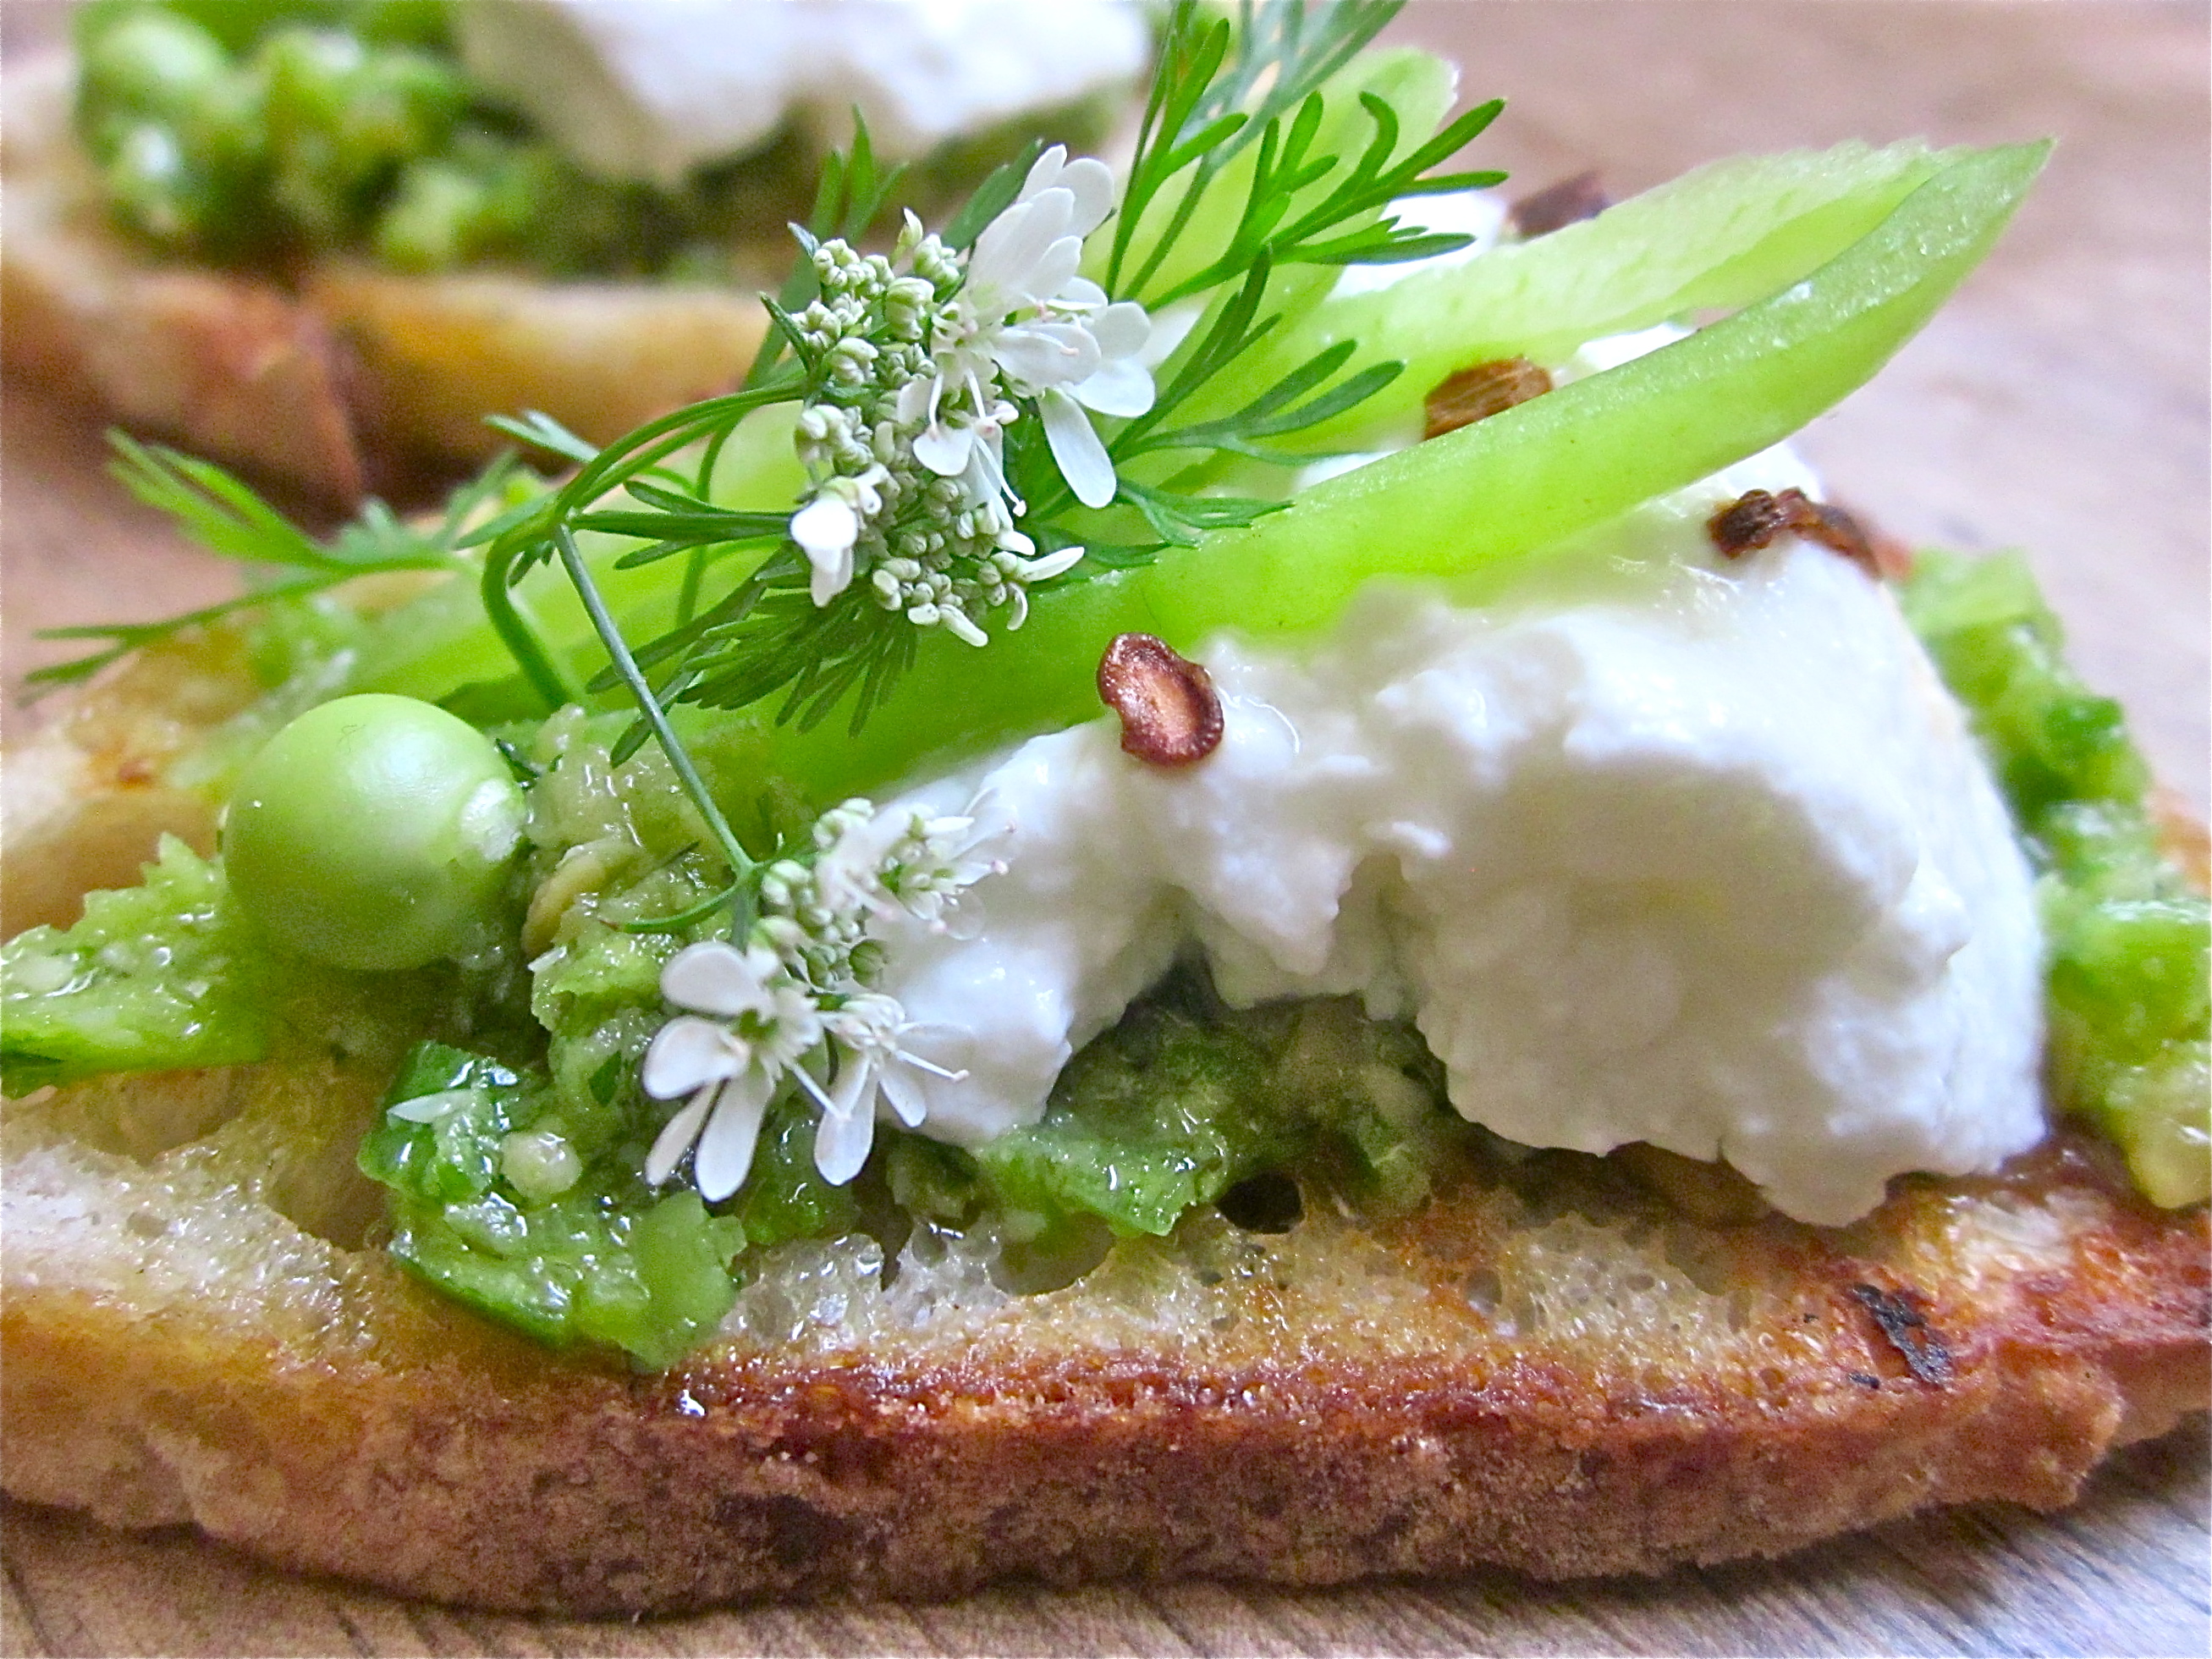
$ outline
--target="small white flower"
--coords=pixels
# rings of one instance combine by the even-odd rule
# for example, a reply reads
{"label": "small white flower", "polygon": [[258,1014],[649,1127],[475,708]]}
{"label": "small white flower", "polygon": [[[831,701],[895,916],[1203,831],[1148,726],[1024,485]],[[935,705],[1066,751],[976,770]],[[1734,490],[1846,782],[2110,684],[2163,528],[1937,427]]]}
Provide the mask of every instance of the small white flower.
{"label": "small white flower", "polygon": [[937,1090],[964,1082],[969,1073],[960,1064],[973,1035],[957,1028],[908,1022],[896,999],[869,992],[854,997],[824,1019],[840,1050],[836,1083],[824,1107],[816,1141],[816,1168],[831,1184],[844,1184],[863,1167],[872,1144],[878,1103],[886,1103],[901,1123],[912,1129],[928,1117]]}
{"label": "small white flower", "polygon": [[665,1127],[649,1151],[645,1170],[646,1180],[655,1187],[665,1182],[695,1142],[694,1179],[702,1197],[711,1202],[729,1197],[742,1185],[750,1170],[765,1110],[775,1091],[775,1080],[765,1069],[756,1065],[737,1076],[702,1085]]}
{"label": "small white flower", "polygon": [[821,1018],[811,998],[792,981],[775,953],[757,945],[744,951],[716,939],[686,947],[666,963],[660,976],[663,996],[687,1012],[671,1019],[654,1036],[643,1061],[640,1079],[646,1092],[656,1100],[690,1097],[658,1135],[647,1158],[645,1177],[653,1186],[665,1182],[696,1142],[695,1181],[703,1198],[714,1202],[735,1192],[749,1172],[763,1116],[783,1073],[822,1040]]}
{"label": "small white flower", "polygon": [[1024,581],[1033,584],[1052,579],[1073,568],[1084,557],[1085,550],[1082,546],[1075,545],[1060,549],[1049,554],[1024,558],[1023,566]]}
{"label": "small white flower", "polygon": [[1114,498],[1118,485],[1111,459],[1085,410],[1067,391],[1050,387],[1039,394],[1040,411],[1050,448],[1061,473],[1079,502],[1094,508],[1105,507]]}
{"label": "small white flower", "polygon": [[861,523],[853,506],[834,495],[822,494],[794,514],[790,523],[790,535],[805,553],[811,569],[809,591],[816,606],[824,605],[851,582],[854,568],[854,550]]}
{"label": "small white flower", "polygon": [[757,946],[742,952],[724,940],[712,940],[684,947],[664,966],[659,981],[663,995],[669,1002],[700,1013],[731,1018],[744,1014],[763,1014],[773,1006],[768,985],[781,967],[773,952]]}
{"label": "small white flower", "polygon": [[850,825],[823,852],[814,875],[826,906],[890,920],[902,911],[936,931],[945,931],[951,911],[969,887],[1005,866],[982,854],[999,832],[978,833],[975,817],[966,815],[927,817],[918,812],[885,810]]}
{"label": "small white flower", "polygon": [[1069,162],[1064,145],[1047,149],[1034,164],[1015,200],[980,233],[969,258],[964,295],[984,321],[994,321],[1017,311],[1048,306],[1077,275],[1084,239],[1106,218],[1113,207],[1113,175],[1104,163],[1088,156]]}
{"label": "small white flower", "polygon": [[1009,489],[1004,472],[1004,428],[1018,416],[1012,404],[986,395],[980,382],[971,374],[963,388],[959,405],[945,413],[940,409],[945,388],[942,376],[913,381],[902,389],[897,410],[902,422],[927,422],[923,430],[912,441],[915,458],[938,476],[962,479],[964,504],[972,507],[1003,499],[1018,509],[1020,505]]}
{"label": "small white flower", "polygon": [[1080,501],[1095,508],[1113,500],[1114,476],[1110,462],[1084,410],[1127,418],[1148,411],[1156,398],[1153,380],[1143,357],[1152,324],[1141,306],[1128,301],[1110,303],[1099,286],[1077,275],[1084,239],[1104,220],[1114,204],[1111,171],[1091,157],[1068,161],[1064,146],[1054,146],[1035,163],[1017,199],[982,231],[969,258],[967,283],[956,305],[957,331],[937,343],[939,373],[932,412],[947,380],[980,381],[988,359],[1015,389],[1038,396],[1054,458]]}

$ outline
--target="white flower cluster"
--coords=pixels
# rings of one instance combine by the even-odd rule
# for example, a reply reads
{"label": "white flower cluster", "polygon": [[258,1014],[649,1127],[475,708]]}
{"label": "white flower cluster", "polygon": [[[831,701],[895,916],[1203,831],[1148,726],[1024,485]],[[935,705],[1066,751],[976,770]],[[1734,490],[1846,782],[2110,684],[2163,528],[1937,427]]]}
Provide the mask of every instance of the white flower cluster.
{"label": "white flower cluster", "polygon": [[909,216],[891,257],[860,255],[841,240],[820,243],[813,255],[821,295],[795,319],[802,345],[821,368],[822,388],[800,411],[796,442],[812,484],[789,530],[809,561],[813,602],[823,606],[861,575],[884,607],[981,647],[988,639],[976,618],[1003,609],[1014,629],[1026,617],[1028,586],[1065,572],[1083,556],[1079,546],[1041,555],[1015,522],[1027,509],[1005,477],[1004,431],[1034,404],[1058,466],[1079,501],[1103,507],[1117,488],[1111,461],[1087,410],[1131,418],[1152,408],[1155,387],[1139,356],[1152,327],[1140,305],[1116,301],[1077,273],[1085,238],[1109,216],[1114,203],[1111,173],[1102,162],[1052,148],[1034,164],[1016,200],[982,230],[970,254],[957,253]]}
{"label": "white flower cluster", "polygon": [[834,1185],[850,1181],[866,1161],[879,1103],[910,1128],[928,1116],[936,1091],[965,1081],[963,1030],[910,1023],[896,999],[869,989],[881,963],[876,927],[902,913],[945,928],[959,893],[998,866],[977,856],[974,818],[878,811],[858,799],[823,815],[815,825],[813,858],[778,860],[759,875],[759,917],[743,945],[716,939],[687,946],[667,962],[659,981],[665,999],[681,1011],[656,1034],[642,1061],[641,1085],[653,1099],[685,1099],[650,1148],[644,1174],[654,1186],[666,1182],[689,1152],[697,1190],[710,1202],[732,1195],[748,1176],[766,1109],[789,1083],[820,1110],[814,1151],[817,1170]]}

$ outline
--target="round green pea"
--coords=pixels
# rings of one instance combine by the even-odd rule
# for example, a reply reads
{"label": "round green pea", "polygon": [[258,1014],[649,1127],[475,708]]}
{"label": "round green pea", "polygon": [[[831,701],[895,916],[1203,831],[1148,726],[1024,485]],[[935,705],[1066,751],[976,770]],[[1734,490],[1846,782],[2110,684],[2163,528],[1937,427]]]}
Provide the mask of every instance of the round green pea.
{"label": "round green pea", "polygon": [[88,99],[134,112],[173,119],[183,117],[228,73],[229,56],[212,34],[189,19],[152,9],[130,13],[103,30],[88,44],[82,69]]}
{"label": "round green pea", "polygon": [[497,913],[508,866],[520,847],[525,802],[506,763],[489,740],[463,720],[427,702],[383,693],[341,697],[303,714],[275,734],[242,772],[222,832],[228,882],[241,909],[281,948],[319,962],[361,970],[409,969],[463,953],[481,939]]}
{"label": "round green pea", "polygon": [[157,122],[140,121],[121,131],[104,174],[110,200],[126,222],[155,240],[167,242],[181,241],[198,228],[203,208],[201,184],[173,130]]}

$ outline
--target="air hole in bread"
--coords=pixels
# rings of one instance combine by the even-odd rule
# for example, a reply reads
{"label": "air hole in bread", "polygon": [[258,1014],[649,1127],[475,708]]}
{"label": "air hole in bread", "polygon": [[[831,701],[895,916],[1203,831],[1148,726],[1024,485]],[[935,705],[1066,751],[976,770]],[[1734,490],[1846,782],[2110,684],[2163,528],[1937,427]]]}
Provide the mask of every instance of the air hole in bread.
{"label": "air hole in bread", "polygon": [[249,1073],[245,1068],[222,1067],[203,1070],[113,1074],[10,1103],[8,1111],[41,1120],[81,1144],[141,1163],[149,1163],[168,1151],[209,1136],[242,1109],[250,1091]]}
{"label": "air hole in bread", "polygon": [[1102,1218],[1083,1218],[1036,1241],[1005,1243],[991,1273],[994,1281],[1012,1294],[1030,1296],[1060,1290],[1085,1278],[1105,1260],[1114,1243],[1112,1232]]}
{"label": "air hole in bread", "polygon": [[359,1249],[385,1214],[384,1192],[358,1171],[356,1153],[378,1109],[382,1087],[367,1070],[331,1060],[247,1067],[236,1111],[203,1139],[177,1152],[204,1155],[219,1162],[264,1202],[305,1231],[344,1249]]}
{"label": "air hole in bread", "polygon": [[1222,1194],[1217,1204],[1220,1212],[1231,1224],[1247,1232],[1270,1234],[1287,1232],[1303,1219],[1305,1206],[1297,1180],[1279,1171],[1266,1171],[1235,1184]]}

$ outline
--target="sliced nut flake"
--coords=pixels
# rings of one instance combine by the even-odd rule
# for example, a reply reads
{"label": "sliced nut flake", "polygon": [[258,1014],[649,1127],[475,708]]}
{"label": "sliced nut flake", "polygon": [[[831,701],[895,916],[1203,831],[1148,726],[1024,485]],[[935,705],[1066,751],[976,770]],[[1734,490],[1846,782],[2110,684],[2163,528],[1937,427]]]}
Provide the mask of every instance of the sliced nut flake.
{"label": "sliced nut flake", "polygon": [[1457,370],[1429,392],[1425,399],[1425,438],[1434,438],[1477,422],[1552,391],[1553,383],[1548,371],[1528,359],[1518,357],[1483,362]]}
{"label": "sliced nut flake", "polygon": [[1531,239],[1553,233],[1570,224],[1596,216],[1612,204],[1596,170],[1589,170],[1563,179],[1512,203],[1508,216],[1514,230],[1524,239]]}
{"label": "sliced nut flake", "polygon": [[1170,769],[1188,766],[1205,758],[1219,744],[1224,730],[1221,704],[1206,668],[1182,657],[1154,635],[1126,632],[1114,638],[1102,658],[1097,677],[1099,696],[1122,721],[1121,749],[1148,764]]}
{"label": "sliced nut flake", "polygon": [[1790,488],[1778,492],[1753,489],[1717,511],[1708,520],[1708,532],[1717,549],[1732,560],[1767,546],[1784,534],[1796,533],[1823,544],[1856,564],[1875,580],[1909,573],[1910,552],[1891,538],[1874,534],[1850,512],[1835,504],[1814,502],[1800,489]]}

